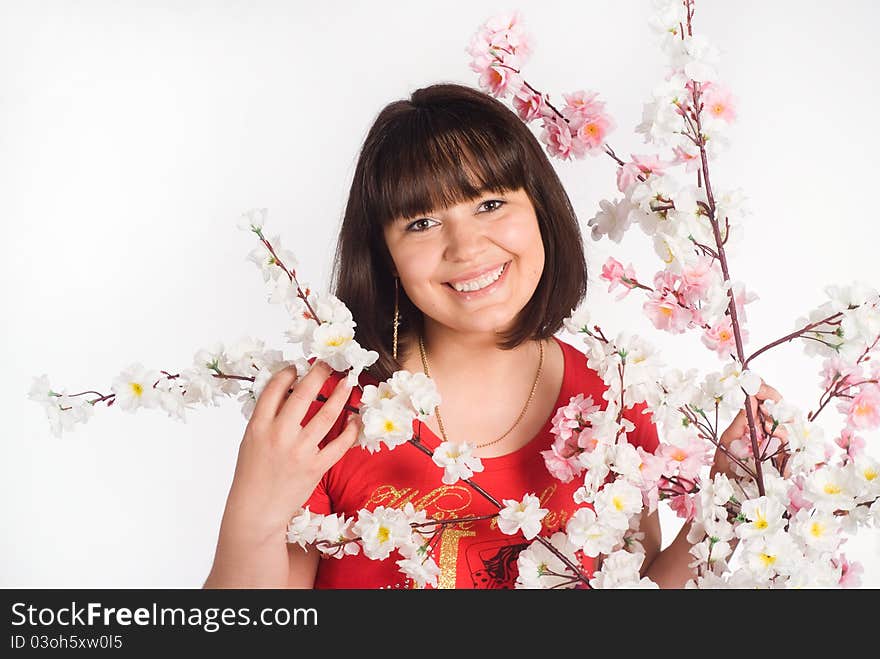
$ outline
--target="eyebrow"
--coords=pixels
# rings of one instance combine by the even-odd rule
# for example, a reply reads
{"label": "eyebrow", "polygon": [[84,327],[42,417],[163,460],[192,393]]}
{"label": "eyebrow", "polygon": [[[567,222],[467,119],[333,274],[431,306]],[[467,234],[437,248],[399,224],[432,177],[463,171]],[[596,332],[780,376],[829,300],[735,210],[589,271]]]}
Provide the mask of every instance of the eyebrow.
{"label": "eyebrow", "polygon": [[[509,194],[509,191],[496,191],[489,188],[482,188],[472,200],[475,201],[488,196],[505,196]],[[416,214],[410,217],[399,217],[394,220],[395,223],[400,223],[412,221],[418,218],[424,217],[431,214],[433,211]],[[470,200],[466,200],[460,203],[465,203]]]}

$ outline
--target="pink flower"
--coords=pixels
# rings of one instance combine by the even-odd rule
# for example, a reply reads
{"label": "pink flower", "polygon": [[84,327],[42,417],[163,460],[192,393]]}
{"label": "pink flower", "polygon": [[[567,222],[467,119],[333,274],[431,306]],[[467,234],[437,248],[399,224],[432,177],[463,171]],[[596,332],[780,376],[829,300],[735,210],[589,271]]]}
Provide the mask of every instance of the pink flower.
{"label": "pink flower", "polygon": [[864,386],[861,390],[852,400],[846,413],[847,415],[847,424],[849,428],[867,430],[880,426],[880,387],[874,385],[872,386]]}
{"label": "pink flower", "polygon": [[515,95],[513,99],[513,105],[519,116],[523,122],[528,122],[545,115],[547,108],[546,103],[542,96],[534,92],[524,85]]}
{"label": "pink flower", "polygon": [[609,258],[603,267],[600,278],[610,282],[608,291],[610,292],[619,285],[623,285],[624,291],[616,298],[619,300],[626,296],[631,290],[637,287],[637,279],[632,264],[624,268],[622,264],[613,258]]}
{"label": "pink flower", "polygon": [[541,452],[548,470],[554,477],[564,482],[568,482],[583,471],[583,467],[576,457],[585,450],[591,451],[595,446],[595,441],[589,441],[592,436],[592,428],[587,425],[585,420],[587,416],[600,409],[593,401],[592,397],[579,394],[570,398],[568,405],[558,408],[551,422],[551,432],[555,438],[550,450]]}
{"label": "pink flower", "polygon": [[832,559],[833,564],[841,567],[841,577],[838,583],[842,588],[858,588],[861,584],[861,575],[864,571],[863,566],[857,561],[849,562],[842,553],[837,559]]}
{"label": "pink flower", "polygon": [[690,437],[684,445],[672,444],[663,444],[659,449],[659,454],[667,460],[667,474],[675,472],[679,477],[690,480],[694,479],[703,465],[707,464],[708,460],[707,443],[695,437]]}
{"label": "pink flower", "polygon": [[551,434],[555,435],[557,439],[563,442],[574,441],[586,423],[586,417],[601,409],[594,402],[591,396],[586,397],[581,393],[571,397],[568,404],[557,409],[551,422]]}
{"label": "pink flower", "polygon": [[547,145],[548,154],[564,160],[574,157],[579,158],[583,157],[586,152],[586,145],[577,137],[573,135],[567,122],[561,117],[555,115],[544,119],[544,130],[541,136],[542,141]]}
{"label": "pink flower", "polygon": [[804,496],[804,476],[798,476],[791,482],[791,486],[787,493],[789,500],[788,510],[793,517],[800,509],[809,509],[813,507],[813,502],[808,499]]}
{"label": "pink flower", "polygon": [[604,103],[597,101],[598,93],[580,90],[570,94],[563,94],[566,104],[561,112],[565,118],[573,121],[580,117],[585,117],[602,111],[604,107]]}
{"label": "pink flower", "polygon": [[480,86],[485,89],[491,94],[500,98],[505,96],[511,92],[515,93],[522,87],[522,78],[518,73],[507,68],[497,63],[493,63],[481,73],[479,80]]}
{"label": "pink flower", "polygon": [[641,463],[639,468],[642,479],[645,483],[655,483],[659,481],[663,474],[669,471],[668,462],[668,458],[662,455],[657,455],[647,452],[641,447],[637,447],[637,451],[641,459]]}
{"label": "pink flower", "polygon": [[[742,330],[744,324],[747,320],[745,309],[745,305],[760,298],[754,292],[747,292],[744,286],[741,282],[735,282],[733,285],[734,299],[736,307],[738,321]],[[745,341],[745,334],[742,339]]]}
{"label": "pink flower", "polygon": [[471,69],[478,73],[483,74],[492,64],[503,63],[518,71],[531,54],[531,46],[529,37],[524,30],[518,12],[503,14],[490,18],[478,31],[472,38],[470,44],[466,50],[473,58],[470,64]]}
{"label": "pink flower", "polygon": [[490,35],[490,41],[494,49],[509,51],[520,58],[523,63],[532,53],[531,39],[523,27],[521,14],[517,11],[494,16],[487,20],[484,27]]}
{"label": "pink flower", "polygon": [[673,293],[669,292],[664,293],[655,291],[648,294],[650,298],[643,304],[643,310],[656,328],[676,334],[684,332],[692,321],[693,315],[691,310],[681,306]]}
{"label": "pink flower", "polygon": [[693,517],[695,512],[694,495],[681,494],[673,496],[668,499],[668,503],[671,509],[676,512],[678,516],[686,521],[691,520]]}
{"label": "pink flower", "polygon": [[835,438],[835,443],[846,451],[849,458],[854,458],[863,453],[865,448],[865,440],[862,438],[854,435],[851,430],[843,429],[839,438]]}
{"label": "pink flower", "polygon": [[540,452],[544,459],[545,465],[549,473],[555,478],[564,483],[568,483],[576,476],[585,469],[576,458],[564,458],[555,453],[553,450],[545,450]]}
{"label": "pink flower", "polygon": [[695,307],[697,302],[701,301],[708,292],[711,287],[714,280],[714,273],[712,269],[713,259],[707,256],[701,256],[691,265],[687,265],[683,268],[681,292],[687,304]]}
{"label": "pink flower", "polygon": [[615,127],[613,122],[609,116],[597,114],[589,117],[582,123],[578,129],[577,134],[587,146],[588,150],[597,149],[603,145],[607,136]]}
{"label": "pink flower", "polygon": [[701,167],[701,160],[699,152],[691,152],[680,146],[675,146],[673,150],[674,159],[671,164],[676,165],[685,164],[685,170],[688,172],[694,171]]}
{"label": "pink flower", "polygon": [[729,123],[733,121],[736,116],[733,97],[729,90],[716,83],[704,82],[702,86],[702,94],[701,99],[704,111],[714,118],[721,119]]}
{"label": "pink flower", "polygon": [[604,109],[604,103],[596,100],[598,93],[581,91],[570,94],[563,94],[566,104],[562,110],[562,116],[570,122],[570,128],[585,146],[586,150],[592,150],[602,146],[607,136],[615,126],[614,122]]}
{"label": "pink flower", "polygon": [[860,370],[857,365],[846,361],[835,355],[826,359],[823,363],[821,374],[823,378],[823,388],[827,389],[834,383],[841,386],[845,386],[849,382],[854,381],[853,375],[859,374]]}
{"label": "pink flower", "polygon": [[710,349],[715,351],[719,357],[725,358],[732,353],[736,353],[735,339],[732,322],[730,316],[724,316],[723,320],[706,330],[701,338],[704,344]]}
{"label": "pink flower", "polygon": [[640,175],[646,177],[663,175],[664,171],[668,164],[661,160],[655,155],[645,155],[641,156],[632,154],[632,161],[623,165],[618,169],[617,176],[617,181],[618,189],[625,194],[637,182]]}

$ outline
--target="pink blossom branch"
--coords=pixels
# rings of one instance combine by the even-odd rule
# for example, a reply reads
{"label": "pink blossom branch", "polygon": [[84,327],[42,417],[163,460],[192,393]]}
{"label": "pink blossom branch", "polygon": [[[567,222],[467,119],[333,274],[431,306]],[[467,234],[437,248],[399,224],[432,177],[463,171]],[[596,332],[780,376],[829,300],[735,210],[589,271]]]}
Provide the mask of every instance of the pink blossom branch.
{"label": "pink blossom branch", "polygon": [[[726,256],[718,222],[715,213],[716,207],[710,179],[705,137],[702,132],[702,128],[700,116],[702,108],[700,101],[700,83],[692,80],[695,120],[699,138],[699,146],[703,178],[706,188],[709,210],[709,218],[715,239],[718,256],[725,282],[731,282]],[[727,290],[730,300],[728,308],[731,318],[738,358],[740,364],[745,364],[745,359],[741,329],[738,321],[735,296],[732,287]],[[759,453],[756,427],[751,407],[751,397],[744,390],[745,398],[745,408],[753,454],[755,457]],[[763,480],[762,467],[760,460],[755,460],[755,469],[754,473],[760,496],[765,496],[765,488]],[[689,8],[689,24],[691,14]]]}
{"label": "pink blossom branch", "polygon": [[[842,378],[837,373],[820,397],[820,405],[815,413],[811,412],[807,415],[807,421],[813,421],[827,404],[835,397],[847,397],[843,392],[855,386],[870,383],[877,383],[877,380],[866,380],[861,382],[851,383]],[[862,353],[855,362],[857,365],[868,358],[869,353],[875,348],[880,340],[880,334],[875,339]],[[840,385],[846,384],[846,386]]]}
{"label": "pink blossom branch", "polygon": [[[690,410],[688,406],[677,408],[682,413],[701,430],[703,431],[700,436],[708,440],[729,459],[738,465],[749,475],[754,479],[757,474],[745,463],[734,455],[717,437],[716,431],[712,429],[707,432],[697,418],[695,413]],[[754,454],[757,455],[757,450]]]}
{"label": "pink blossom branch", "polygon": [[[549,94],[543,93],[538,90],[522,77],[521,79],[524,85],[535,94],[541,97],[548,107],[560,118],[568,124],[570,120],[564,116],[562,112],[549,101]],[[603,144],[604,152],[617,162],[618,166],[624,166],[626,163],[618,157],[612,148],[607,143]],[[515,68],[496,59],[496,66],[507,69],[521,76],[521,70]],[[641,172],[636,176],[640,181],[644,182],[648,179]]]}

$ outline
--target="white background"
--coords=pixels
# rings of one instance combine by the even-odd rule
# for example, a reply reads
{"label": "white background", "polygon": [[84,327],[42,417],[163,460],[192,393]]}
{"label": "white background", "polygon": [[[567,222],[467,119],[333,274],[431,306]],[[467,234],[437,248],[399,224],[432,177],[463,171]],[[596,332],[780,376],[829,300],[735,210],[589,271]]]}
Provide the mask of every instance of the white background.
{"label": "white background", "polygon": [[[497,11],[519,7],[536,42],[535,54],[524,71],[529,82],[560,100],[562,91],[598,90],[619,125],[608,141],[622,155],[647,151],[632,129],[665,64],[646,21],[650,2],[598,0],[509,4],[474,0],[434,3],[396,2],[107,2],[0,2],[0,288],[4,313],[0,394],[4,424],[0,470],[0,585],[10,587],[200,587],[208,571],[245,421],[236,402],[192,411],[184,425],[155,410],[130,415],[100,405],[91,421],[59,439],[51,436],[41,408],[25,398],[33,377],[47,373],[52,384],[74,392],[92,388],[108,394],[112,379],[132,361],[174,373],[189,366],[196,349],[250,335],[292,357],[298,353],[282,339],[286,321],[282,307],[266,304],[261,276],[245,258],[256,239],[234,227],[242,210],[269,207],[268,230],[298,255],[302,278],[323,289],[358,149],[374,117],[385,104],[435,81],[475,84],[464,49],[477,26]],[[878,286],[880,230],[873,195],[878,177],[876,66],[880,56],[875,30],[880,14],[875,2],[848,0],[830,10],[824,1],[699,1],[694,25],[722,48],[721,77],[740,100],[730,149],[712,168],[717,189],[741,187],[750,199],[743,241],[730,257],[732,274],[761,296],[749,307],[750,351],[794,329],[795,318],[824,302],[823,286],[862,279]],[[607,333],[629,328],[661,346],[669,364],[708,371],[722,365],[693,335],[661,335],[641,315],[637,295],[616,305],[596,277],[603,261],[612,253],[649,279],[658,266],[646,239],[634,230],[621,245],[587,242],[593,282],[588,300]],[[755,369],[790,401],[812,410],[819,396],[819,360],[806,357],[799,345],[785,345],[754,362]],[[585,227],[601,199],[615,196],[613,162],[600,157],[556,165]],[[880,587],[879,532],[867,529],[847,545],[850,557],[865,564],[864,586]],[[829,435],[841,426],[833,408],[820,415]],[[867,435],[871,454],[880,458],[880,432]],[[667,542],[678,525],[669,515],[663,519]]]}

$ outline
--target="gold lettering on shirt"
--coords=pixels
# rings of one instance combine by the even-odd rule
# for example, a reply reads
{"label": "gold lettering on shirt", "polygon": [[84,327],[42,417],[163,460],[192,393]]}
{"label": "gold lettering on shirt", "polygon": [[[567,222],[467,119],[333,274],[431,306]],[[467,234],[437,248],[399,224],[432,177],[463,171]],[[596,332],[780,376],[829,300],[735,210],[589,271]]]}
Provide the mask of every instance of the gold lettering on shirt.
{"label": "gold lettering on shirt", "polygon": [[457,571],[457,560],[459,549],[459,544],[460,538],[465,537],[475,536],[477,532],[454,529],[448,527],[443,530],[441,537],[440,550],[440,559],[439,563],[440,573],[438,580],[438,589],[455,589],[456,585]]}

